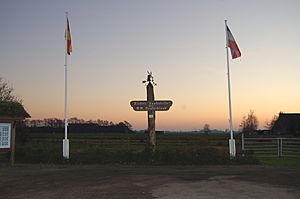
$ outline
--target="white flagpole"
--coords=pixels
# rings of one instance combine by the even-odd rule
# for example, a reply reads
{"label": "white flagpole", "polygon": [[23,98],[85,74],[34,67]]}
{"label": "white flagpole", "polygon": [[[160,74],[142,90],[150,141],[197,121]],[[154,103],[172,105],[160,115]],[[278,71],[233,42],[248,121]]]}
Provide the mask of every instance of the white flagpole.
{"label": "white flagpole", "polygon": [[67,76],[67,41],[68,43],[67,38],[68,31],[67,29],[68,23],[67,25],[68,16],[68,12],[66,12],[66,20],[65,37],[65,66],[64,64],[65,72],[65,89],[64,98],[65,96],[64,105],[64,115],[65,137],[63,140],[63,156],[65,159],[69,159],[69,142],[67,134],[68,132],[68,125],[67,108]]}
{"label": "white flagpole", "polygon": [[230,75],[229,59],[228,46],[228,42],[227,25],[227,20],[225,20],[225,25],[226,43],[226,49],[227,63],[227,67],[228,85],[228,90],[229,106],[230,124],[230,131],[229,148],[229,152],[231,157],[235,157],[236,156],[235,139],[233,137],[233,130],[232,117],[232,113],[231,96],[231,92]]}

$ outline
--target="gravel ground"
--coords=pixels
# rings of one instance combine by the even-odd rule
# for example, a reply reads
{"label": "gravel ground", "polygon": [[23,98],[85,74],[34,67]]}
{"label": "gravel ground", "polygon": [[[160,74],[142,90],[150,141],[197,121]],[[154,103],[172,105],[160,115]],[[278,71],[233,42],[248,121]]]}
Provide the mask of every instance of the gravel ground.
{"label": "gravel ground", "polygon": [[260,198],[285,199],[300,198],[300,168],[277,167],[257,166],[259,165],[249,166],[128,166],[114,165],[112,166],[94,165],[18,165],[11,167],[5,165],[0,165],[0,198],[25,198],[38,199],[42,198],[46,199],[59,198],[98,198],[121,199],[144,198],[148,199],[157,198],[161,199],[202,198],[208,199],[219,198]]}

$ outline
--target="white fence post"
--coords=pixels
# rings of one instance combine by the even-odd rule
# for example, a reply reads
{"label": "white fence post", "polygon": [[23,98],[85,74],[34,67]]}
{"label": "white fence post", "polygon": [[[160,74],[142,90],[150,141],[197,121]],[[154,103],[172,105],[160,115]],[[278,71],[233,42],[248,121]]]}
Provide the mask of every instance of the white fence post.
{"label": "white fence post", "polygon": [[282,157],[283,145],[283,140],[282,142],[283,138],[280,138],[280,157]]}
{"label": "white fence post", "polygon": [[277,139],[277,154],[279,158],[280,156],[280,142],[278,137]]}
{"label": "white fence post", "polygon": [[244,144],[244,133],[242,133],[242,151],[246,150],[245,149]]}

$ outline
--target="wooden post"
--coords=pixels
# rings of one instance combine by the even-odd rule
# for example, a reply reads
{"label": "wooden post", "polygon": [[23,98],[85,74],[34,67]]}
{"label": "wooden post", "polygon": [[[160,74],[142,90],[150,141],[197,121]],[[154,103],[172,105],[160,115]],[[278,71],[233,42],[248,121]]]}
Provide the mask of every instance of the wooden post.
{"label": "wooden post", "polygon": [[16,129],[16,123],[14,120],[12,123],[11,129],[12,127],[11,134],[11,148],[10,161],[10,165],[13,166],[15,162],[15,145]]}
{"label": "wooden post", "polygon": [[[148,146],[147,146],[150,151],[155,152],[156,148],[156,140],[155,123],[155,111],[153,110],[149,110],[151,111],[148,111]],[[147,101],[150,102],[154,102],[154,91],[153,86],[151,81],[150,80],[147,86]]]}
{"label": "wooden post", "polygon": [[155,152],[156,148],[156,141],[155,120],[155,115],[156,111],[168,111],[171,106],[172,106],[173,102],[170,100],[161,100],[155,101],[153,84],[154,85],[156,85],[153,80],[152,72],[148,72],[147,80],[142,82],[147,84],[146,90],[147,92],[147,101],[131,101],[130,104],[136,112],[137,111],[147,111],[148,119],[148,124],[147,135],[148,133],[146,149],[147,150],[151,152]]}

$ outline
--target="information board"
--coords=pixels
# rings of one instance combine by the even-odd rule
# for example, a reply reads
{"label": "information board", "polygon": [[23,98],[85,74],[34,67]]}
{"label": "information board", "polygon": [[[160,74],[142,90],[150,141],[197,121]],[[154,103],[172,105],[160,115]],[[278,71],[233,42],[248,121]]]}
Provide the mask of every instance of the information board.
{"label": "information board", "polygon": [[0,123],[0,148],[10,148],[11,142],[11,124],[9,123]]}

